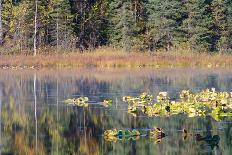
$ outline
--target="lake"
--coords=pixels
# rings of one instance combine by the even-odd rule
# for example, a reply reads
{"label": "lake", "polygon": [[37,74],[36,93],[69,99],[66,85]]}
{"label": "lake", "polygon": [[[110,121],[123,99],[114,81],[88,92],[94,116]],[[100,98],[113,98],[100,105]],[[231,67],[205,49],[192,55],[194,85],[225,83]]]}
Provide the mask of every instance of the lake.
{"label": "lake", "polygon": [[[214,154],[221,155],[228,155],[232,154],[232,119],[228,118],[219,122],[210,117],[195,117],[189,118],[185,115],[181,114],[165,118],[157,117],[134,116],[127,113],[127,104],[122,101],[122,96],[129,95],[136,96],[143,92],[146,92],[155,96],[161,91],[167,91],[173,100],[178,99],[180,90],[188,89],[193,92],[197,92],[203,89],[215,87],[217,91],[232,91],[232,71],[226,69],[222,70],[190,69],[144,69],[140,68],[136,69],[88,69],[44,70],[0,70],[0,109],[1,113],[0,122],[0,150],[1,154],[53,154],[108,155],[145,155],[149,154],[176,155]],[[114,142],[105,140],[103,136],[104,131],[108,129],[137,129],[145,132],[149,129],[155,127],[161,127],[165,132],[167,136],[158,141],[142,135],[140,138],[120,139]],[[66,104],[62,101],[69,98],[76,98],[83,96],[89,97],[89,107],[78,107]],[[193,133],[197,133],[203,137],[210,137],[217,136],[221,138],[217,144],[207,140],[199,140],[190,136],[184,139],[181,132],[184,128]],[[110,107],[103,107],[100,103],[105,99],[112,99],[114,104]]]}

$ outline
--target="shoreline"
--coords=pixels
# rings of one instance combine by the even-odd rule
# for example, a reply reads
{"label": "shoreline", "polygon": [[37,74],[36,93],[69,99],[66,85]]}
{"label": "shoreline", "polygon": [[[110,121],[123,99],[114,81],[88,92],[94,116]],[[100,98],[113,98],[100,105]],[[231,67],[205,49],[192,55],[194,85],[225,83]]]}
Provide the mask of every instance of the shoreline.
{"label": "shoreline", "polygon": [[130,78],[130,77],[144,79],[144,77],[160,77],[160,79],[170,79],[167,77],[172,77],[177,80],[182,81],[183,78],[187,79],[191,79],[195,74],[200,76],[205,75],[229,75],[229,78],[232,74],[232,69],[223,69],[217,68],[219,69],[188,68],[174,68],[170,69],[170,68],[165,69],[159,68],[161,69],[138,68],[78,68],[64,69],[66,68],[60,69],[49,69],[45,68],[38,70],[27,69],[21,70],[4,70],[0,69],[0,74],[3,76],[0,76],[0,80],[7,78],[20,79],[33,79],[35,75],[39,79],[46,79],[46,81],[53,79],[61,81],[67,78],[70,80],[73,80],[77,78],[82,78],[93,79],[97,81],[110,81],[119,80],[125,78],[125,77]]}
{"label": "shoreline", "polygon": [[189,53],[167,52],[156,52],[152,53],[146,52],[130,52],[130,53],[119,51],[118,52],[112,51],[95,51],[93,52],[76,53],[56,54],[50,54],[46,55],[42,54],[36,56],[28,55],[0,55],[0,69],[35,69],[50,68],[54,69],[65,68],[158,68],[207,68],[232,68],[232,55],[228,54],[220,54],[198,53]]}

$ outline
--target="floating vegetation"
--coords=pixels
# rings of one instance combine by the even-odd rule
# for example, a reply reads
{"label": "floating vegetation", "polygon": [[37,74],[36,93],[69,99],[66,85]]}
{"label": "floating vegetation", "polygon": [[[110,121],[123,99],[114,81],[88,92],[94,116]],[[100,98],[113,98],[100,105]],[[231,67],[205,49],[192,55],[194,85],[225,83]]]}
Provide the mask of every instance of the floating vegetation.
{"label": "floating vegetation", "polygon": [[[129,113],[136,117],[139,113],[150,117],[156,116],[161,117],[168,117],[174,115],[181,114],[185,114],[189,117],[193,117],[200,116],[200,117],[211,116],[217,121],[219,121],[226,117],[232,117],[232,93],[224,92],[217,92],[214,87],[211,90],[207,89],[197,93],[192,93],[188,90],[182,90],[179,95],[179,100],[171,100],[167,92],[160,92],[156,98],[156,102],[154,103],[155,98],[147,93],[142,93],[138,96],[135,97],[131,96],[125,96],[122,98],[124,102],[128,103],[128,113]],[[88,101],[88,97],[79,97],[81,98],[68,99],[64,101],[65,103],[72,104],[77,106],[86,107],[89,105]],[[106,107],[111,106],[113,102],[112,99],[106,99],[100,104]]]}
{"label": "floating vegetation", "polygon": [[150,136],[150,138],[161,139],[165,137],[166,136],[163,130],[164,129],[162,129],[158,127],[153,128],[155,129],[151,129],[149,134]]}
{"label": "floating vegetation", "polygon": [[134,115],[140,111],[144,114],[150,117],[155,116],[166,117],[182,113],[187,115],[190,117],[194,117],[199,116],[203,117],[208,116],[212,116],[215,120],[219,121],[226,117],[232,117],[232,93],[224,92],[217,92],[214,87],[211,90],[207,89],[195,94],[192,93],[188,90],[182,90],[180,93],[180,99],[176,101],[170,100],[167,92],[160,92],[156,98],[156,103],[151,102],[154,100],[152,95],[148,95],[147,93],[143,93],[137,97],[127,96],[123,96],[123,101],[128,103],[128,113],[132,113]]}
{"label": "floating vegetation", "polygon": [[103,106],[106,107],[112,106],[113,102],[112,99],[105,99],[102,103]]}
{"label": "floating vegetation", "polygon": [[156,127],[154,128],[147,130],[149,131],[144,131],[143,135],[142,133],[143,132],[136,129],[130,130],[119,130],[115,129],[111,130],[106,130],[104,133],[104,139],[108,141],[112,141],[115,142],[119,140],[131,140],[129,139],[135,140],[139,139],[141,136],[146,137],[150,137],[150,139],[154,140],[156,143],[159,142],[166,136],[163,130],[163,129]]}
{"label": "floating vegetation", "polygon": [[80,98],[66,99],[64,102],[66,103],[78,106],[83,107],[88,107],[89,103],[87,102],[89,101],[88,97],[78,97]]}
{"label": "floating vegetation", "polygon": [[129,96],[125,96],[122,98],[124,102],[126,102],[130,105],[142,106],[152,104],[153,96],[146,93],[141,93],[140,96],[136,97]]}
{"label": "floating vegetation", "polygon": [[135,129],[131,130],[118,130],[115,129],[111,130],[106,130],[104,133],[104,139],[108,141],[112,141],[116,142],[117,140],[130,139],[134,140],[138,139],[141,134],[138,130]]}

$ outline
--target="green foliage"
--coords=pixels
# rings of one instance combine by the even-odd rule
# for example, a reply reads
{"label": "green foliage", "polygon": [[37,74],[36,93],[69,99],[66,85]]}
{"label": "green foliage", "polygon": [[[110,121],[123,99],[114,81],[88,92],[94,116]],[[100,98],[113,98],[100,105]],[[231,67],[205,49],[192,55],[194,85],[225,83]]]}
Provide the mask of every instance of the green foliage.
{"label": "green foliage", "polygon": [[207,89],[195,94],[190,93],[189,90],[183,90],[180,94],[180,101],[171,101],[168,96],[167,92],[160,92],[156,99],[157,99],[157,103],[151,103],[152,99],[146,102],[146,98],[141,98],[144,93],[139,96],[141,97],[131,97],[127,96],[123,97],[123,101],[129,104],[128,108],[128,112],[136,116],[140,111],[150,117],[155,116],[167,117],[178,114],[182,113],[186,114],[190,117],[194,117],[199,116],[203,117],[208,116],[212,116],[215,120],[219,121],[226,117],[232,117],[232,93],[230,94],[226,92],[216,92],[214,88],[213,87],[211,91]]}
{"label": "green foliage", "polygon": [[80,97],[78,98],[74,99],[76,98],[71,99],[67,99],[63,102],[70,104],[73,104],[77,106],[84,107],[88,107],[88,103],[89,105],[88,101],[89,101],[88,97]]}
{"label": "green foliage", "polygon": [[82,49],[91,48],[95,48],[103,44],[105,44],[106,40],[106,36],[105,32],[107,21],[105,18],[105,14],[107,6],[107,1],[103,0],[104,1],[78,1],[74,2],[74,0],[71,4],[71,12],[73,13],[74,17],[73,21],[74,21],[73,29],[75,34],[77,38],[76,45],[76,47]]}
{"label": "green foliage", "polygon": [[217,43],[219,38],[216,31],[215,32],[216,26],[214,20],[212,6],[211,8],[212,2],[213,1],[194,0],[190,0],[188,4],[186,4],[187,8],[189,8],[188,13],[188,19],[185,20],[185,25],[189,35],[189,41],[191,45],[191,48],[203,51],[213,51],[217,49],[216,46]]}
{"label": "green foliage", "polygon": [[[187,44],[188,49],[211,52],[214,51],[231,51],[232,47],[232,2],[229,0],[188,0],[184,1],[178,0],[133,0],[129,1],[123,0],[97,0],[91,1],[43,0],[38,2],[38,28],[37,39],[38,47],[42,47],[46,48],[52,46],[68,48],[78,48],[82,50],[87,49],[92,49],[107,45],[122,48],[126,51],[137,50],[151,50],[163,49],[170,50],[172,47],[177,48]],[[24,0],[16,1],[2,0],[2,10],[1,14],[3,29],[3,46],[13,48],[21,51],[33,48],[34,22],[34,17],[35,5],[34,1]]]}
{"label": "green foliage", "polygon": [[176,0],[149,0],[147,5],[148,13],[148,21],[147,25],[148,29],[148,35],[150,39],[149,47],[150,49],[159,48],[167,48],[168,51],[170,46],[175,45],[181,42],[181,41],[185,41],[184,36],[185,38],[185,33],[182,27],[183,20],[185,20],[187,16],[186,10],[182,1]]}
{"label": "green foliage", "polygon": [[113,103],[112,99],[106,99],[102,102],[103,106],[107,107],[112,106]]}
{"label": "green foliage", "polygon": [[10,97],[10,101],[8,105],[5,105],[5,107],[3,107],[3,111],[1,112],[1,116],[3,120],[3,127],[4,131],[8,131],[7,132],[20,129],[26,126],[27,121],[27,116],[23,111],[19,111],[14,101],[13,97]]}
{"label": "green foliage", "polygon": [[132,4],[131,1],[118,0],[114,0],[110,2],[109,7],[109,11],[110,27],[109,32],[110,36],[109,37],[111,43],[115,46],[124,48],[125,51],[129,50],[133,45],[133,40],[135,24],[135,20],[133,17],[133,12],[131,9]]}

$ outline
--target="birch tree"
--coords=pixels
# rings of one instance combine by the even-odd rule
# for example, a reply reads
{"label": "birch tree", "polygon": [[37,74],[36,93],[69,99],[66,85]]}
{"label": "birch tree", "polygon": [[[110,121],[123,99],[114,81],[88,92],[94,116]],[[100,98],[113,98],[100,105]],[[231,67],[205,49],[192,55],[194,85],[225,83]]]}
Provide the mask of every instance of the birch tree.
{"label": "birch tree", "polygon": [[34,21],[34,51],[33,55],[36,56],[37,52],[37,44],[36,46],[37,42],[37,22],[38,8],[38,0],[35,0],[35,6]]}

